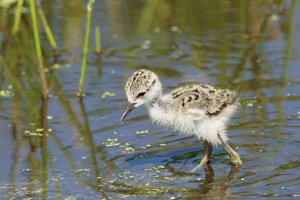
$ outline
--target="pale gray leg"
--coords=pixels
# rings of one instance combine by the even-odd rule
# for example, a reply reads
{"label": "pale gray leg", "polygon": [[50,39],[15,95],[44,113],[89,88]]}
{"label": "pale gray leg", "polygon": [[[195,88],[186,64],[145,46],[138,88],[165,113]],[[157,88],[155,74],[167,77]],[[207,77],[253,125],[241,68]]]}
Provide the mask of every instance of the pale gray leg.
{"label": "pale gray leg", "polygon": [[241,159],[240,158],[239,154],[232,149],[227,142],[224,141],[220,135],[219,133],[218,136],[220,140],[226,151],[230,154],[231,158],[231,162],[236,165],[241,165],[243,164]]}
{"label": "pale gray leg", "polygon": [[204,155],[199,165],[198,165],[190,172],[195,172],[196,170],[200,168],[204,165],[205,166],[207,162],[208,162],[212,152],[212,147],[211,143],[207,142],[209,141],[204,140],[203,142],[204,146]]}

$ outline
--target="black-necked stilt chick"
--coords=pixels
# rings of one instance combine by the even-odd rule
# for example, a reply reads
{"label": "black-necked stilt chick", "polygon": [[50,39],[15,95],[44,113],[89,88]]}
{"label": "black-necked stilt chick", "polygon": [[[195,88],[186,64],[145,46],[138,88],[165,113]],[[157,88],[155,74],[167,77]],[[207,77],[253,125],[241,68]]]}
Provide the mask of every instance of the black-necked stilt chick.
{"label": "black-necked stilt chick", "polygon": [[123,121],[130,112],[135,108],[141,105],[146,105],[152,120],[160,124],[181,132],[188,135],[195,135],[201,140],[203,140],[205,152],[203,157],[199,165],[195,167],[192,171],[194,171],[207,163],[212,152],[213,145],[222,144],[228,153],[230,154],[232,163],[236,165],[242,165],[242,162],[238,153],[231,148],[228,143],[228,138],[225,132],[226,128],[226,124],[239,105],[237,92],[226,89],[219,89],[207,84],[195,84],[183,86],[175,89],[168,93],[163,94],[162,89],[162,85],[157,75],[149,70],[141,69],[132,74],[132,75],[128,80],[125,87],[126,94],[129,102],[130,103],[120,120]]}

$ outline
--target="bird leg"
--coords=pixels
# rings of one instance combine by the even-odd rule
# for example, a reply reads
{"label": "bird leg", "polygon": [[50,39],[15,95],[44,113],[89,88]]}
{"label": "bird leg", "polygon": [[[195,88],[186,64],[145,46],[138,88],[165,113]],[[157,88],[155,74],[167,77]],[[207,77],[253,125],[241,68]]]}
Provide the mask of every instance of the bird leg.
{"label": "bird leg", "polygon": [[219,133],[218,136],[220,140],[226,151],[230,154],[231,158],[231,162],[236,165],[241,165],[243,164],[238,153],[232,149],[228,143],[224,141],[220,135]]}
{"label": "bird leg", "polygon": [[195,172],[196,170],[200,168],[204,165],[205,168],[207,163],[208,162],[212,152],[212,147],[211,143],[207,142],[209,141],[204,140],[203,142],[204,146],[204,155],[199,165],[197,165],[194,169],[193,168],[191,172]]}

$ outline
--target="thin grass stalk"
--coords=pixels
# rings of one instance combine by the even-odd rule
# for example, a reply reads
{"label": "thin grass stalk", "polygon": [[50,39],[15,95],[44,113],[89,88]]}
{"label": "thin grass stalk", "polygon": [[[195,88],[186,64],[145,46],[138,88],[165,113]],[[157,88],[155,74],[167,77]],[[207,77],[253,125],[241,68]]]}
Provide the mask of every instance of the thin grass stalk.
{"label": "thin grass stalk", "polygon": [[12,35],[14,35],[19,31],[20,23],[21,16],[22,12],[23,4],[24,1],[22,0],[18,0],[17,7],[15,14],[14,22],[12,31]]}
{"label": "thin grass stalk", "polygon": [[83,96],[84,85],[86,70],[87,64],[87,60],[89,48],[90,34],[91,30],[92,18],[92,14],[94,2],[94,0],[89,0],[89,2],[87,6],[87,13],[88,11],[87,17],[86,34],[85,32],[84,48],[82,64],[81,72],[79,86],[78,96]]}
{"label": "thin grass stalk", "polygon": [[31,18],[32,18],[33,32],[35,47],[38,63],[40,79],[41,79],[42,87],[42,91],[43,97],[45,100],[48,96],[48,87],[46,78],[44,70],[42,53],[40,40],[38,26],[36,11],[36,9],[35,0],[30,0]]}
{"label": "thin grass stalk", "polygon": [[100,28],[98,25],[95,29],[95,37],[96,47],[95,46],[96,50],[95,48],[97,54],[100,54],[101,52],[101,35]]}
{"label": "thin grass stalk", "polygon": [[57,173],[59,173],[54,165],[54,161],[55,157],[54,156],[50,154],[49,157],[50,157],[49,160],[49,168],[51,171],[50,170],[52,181],[52,183],[54,188],[56,199],[63,199],[62,197],[62,193],[60,185],[59,178],[57,175]]}
{"label": "thin grass stalk", "polygon": [[[95,177],[99,177],[101,176],[100,172],[100,168],[98,163],[97,161],[97,157],[96,148],[93,137],[92,131],[91,131],[88,117],[83,100],[81,98],[79,102],[80,103],[81,113],[82,117],[83,115],[84,123],[84,128],[86,133],[85,133],[84,137],[85,141],[88,145],[90,150],[90,157],[93,164],[94,174]],[[103,185],[101,179],[97,179],[96,181],[97,185],[97,189],[100,191],[102,191],[102,194],[104,198],[107,198],[107,196],[103,189],[105,189],[101,186]]]}
{"label": "thin grass stalk", "polygon": [[47,21],[43,10],[41,6],[40,0],[37,0],[36,3],[37,8],[38,12],[39,15],[45,31],[46,33],[46,35],[52,48],[57,49],[57,44],[54,37],[50,27]]}
{"label": "thin grass stalk", "polygon": [[42,104],[40,110],[41,110],[40,115],[41,124],[40,125],[43,129],[43,136],[41,139],[41,144],[42,164],[42,189],[43,187],[42,193],[43,199],[47,199],[48,191],[48,178],[49,180],[48,173],[48,158],[49,154],[48,147],[48,122],[47,118],[48,112],[48,99],[46,98],[42,100]]}
{"label": "thin grass stalk", "polygon": [[288,83],[288,68],[292,53],[293,50],[292,49],[294,44],[293,43],[293,35],[295,27],[295,18],[297,6],[298,1],[294,0],[292,0],[291,5],[289,10],[290,10],[288,17],[287,30],[287,41],[285,53],[285,57],[283,65],[282,80],[283,80],[285,85],[289,84]]}

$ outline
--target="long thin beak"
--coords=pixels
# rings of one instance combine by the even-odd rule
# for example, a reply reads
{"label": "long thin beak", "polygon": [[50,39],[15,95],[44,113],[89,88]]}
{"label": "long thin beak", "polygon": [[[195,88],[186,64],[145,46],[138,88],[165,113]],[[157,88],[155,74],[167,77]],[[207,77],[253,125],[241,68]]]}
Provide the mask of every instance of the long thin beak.
{"label": "long thin beak", "polygon": [[129,113],[134,109],[136,104],[134,103],[130,103],[127,108],[125,112],[123,114],[120,120],[120,122],[124,121],[124,120]]}

